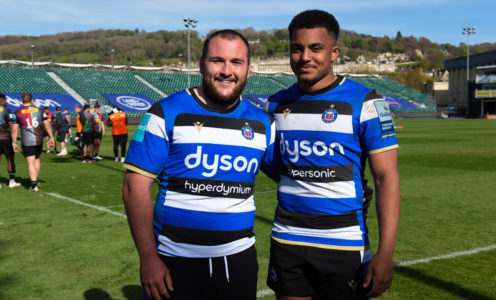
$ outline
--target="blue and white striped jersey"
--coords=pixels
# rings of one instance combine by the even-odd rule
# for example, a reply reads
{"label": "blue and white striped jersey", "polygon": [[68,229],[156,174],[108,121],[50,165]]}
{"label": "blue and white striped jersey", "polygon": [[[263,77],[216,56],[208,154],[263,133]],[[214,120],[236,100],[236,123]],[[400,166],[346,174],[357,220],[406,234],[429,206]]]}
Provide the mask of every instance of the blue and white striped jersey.
{"label": "blue and white striped jersey", "polygon": [[278,204],[271,237],[282,243],[302,245],[332,249],[359,251],[368,248],[367,228],[365,222],[366,217],[362,212],[363,187],[362,181],[367,155],[398,148],[392,120],[392,114],[386,102],[373,91],[344,77],[338,77],[337,81],[327,88],[312,94],[304,94],[295,85],[270,97],[265,109],[275,118],[277,131],[275,143],[279,145],[282,165],[278,190]]}
{"label": "blue and white striped jersey", "polygon": [[254,194],[255,190],[254,181],[261,164],[270,164],[272,159],[275,135],[275,123],[267,113],[256,107],[243,97],[234,108],[224,111],[214,111],[205,106],[191,90],[184,90],[168,97],[153,105],[143,118],[131,141],[124,167],[128,169],[159,180],[159,190],[156,200],[154,214],[154,228],[160,254],[170,256],[193,257],[212,257],[225,256],[240,252],[252,246],[255,241],[253,230],[255,215]]}

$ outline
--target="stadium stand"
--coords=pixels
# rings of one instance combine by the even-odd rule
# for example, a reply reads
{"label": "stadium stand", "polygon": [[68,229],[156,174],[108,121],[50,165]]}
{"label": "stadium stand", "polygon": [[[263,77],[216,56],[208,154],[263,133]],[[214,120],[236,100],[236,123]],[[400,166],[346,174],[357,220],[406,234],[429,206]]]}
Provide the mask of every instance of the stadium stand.
{"label": "stadium stand", "polygon": [[[138,75],[147,81],[166,94],[169,95],[184,89],[187,88],[187,79],[188,75],[181,73],[153,73],[141,72],[134,74]],[[201,85],[201,76],[198,74],[190,74],[190,86],[193,87]]]}
{"label": "stadium stand", "polygon": [[[27,91],[34,93],[50,93],[69,94],[46,73],[53,72],[85,100],[94,99],[99,99],[102,105],[113,105],[102,95],[107,94],[144,94],[154,101],[158,101],[166,95],[170,95],[187,87],[188,74],[182,73],[173,73],[126,71],[65,69],[26,68],[9,67],[0,67],[0,92],[7,93],[21,93]],[[397,108],[392,110],[399,112],[435,112],[435,100],[427,95],[387,79],[367,77],[350,77],[352,79],[372,89],[376,90],[379,95],[391,96],[414,105],[418,108]],[[297,78],[293,76],[261,76],[251,74],[242,95],[271,95],[294,84]],[[200,74],[190,74],[190,87],[200,86],[202,78]],[[143,112],[134,112],[129,115],[136,118],[142,116]],[[141,82],[137,77],[142,78]]]}
{"label": "stadium stand", "polygon": [[21,93],[25,92],[36,93],[52,93],[67,94],[55,81],[46,74],[49,69],[34,69],[28,68],[6,67],[0,67],[0,92],[5,93]]}

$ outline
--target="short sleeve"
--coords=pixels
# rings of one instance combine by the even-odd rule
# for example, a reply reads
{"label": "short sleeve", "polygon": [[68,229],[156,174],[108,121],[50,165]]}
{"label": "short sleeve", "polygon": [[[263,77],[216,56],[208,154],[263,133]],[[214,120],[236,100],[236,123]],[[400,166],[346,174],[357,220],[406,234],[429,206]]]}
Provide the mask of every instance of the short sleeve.
{"label": "short sleeve", "polygon": [[124,168],[154,179],[158,176],[164,167],[168,156],[169,146],[169,138],[166,131],[165,122],[162,105],[159,103],[155,103],[143,117],[131,140],[124,165]]}
{"label": "short sleeve", "polygon": [[394,129],[393,118],[393,114],[389,107],[388,103],[381,97],[374,92],[370,92],[366,97],[363,104],[360,117],[360,138],[362,146],[369,155],[398,148],[397,138]]}

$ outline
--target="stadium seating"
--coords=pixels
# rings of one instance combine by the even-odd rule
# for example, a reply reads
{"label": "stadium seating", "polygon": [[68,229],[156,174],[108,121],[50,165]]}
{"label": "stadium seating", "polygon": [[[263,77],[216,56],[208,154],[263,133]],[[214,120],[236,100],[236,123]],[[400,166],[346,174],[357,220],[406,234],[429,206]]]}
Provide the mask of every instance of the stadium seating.
{"label": "stadium seating", "polygon": [[156,101],[162,98],[162,96],[134,77],[133,72],[119,71],[107,71],[79,70],[59,69],[54,71],[58,76],[86,100],[93,99],[99,99],[101,103],[110,105],[110,102],[103,97],[103,94],[144,94],[153,100]]}
{"label": "stadium seating", "polygon": [[5,93],[22,93],[26,92],[35,93],[52,93],[67,94],[67,92],[63,89],[50,77],[46,73],[48,69],[18,68],[19,67],[0,67],[0,92]]}
{"label": "stadium seating", "polygon": [[[154,86],[168,95],[172,94],[183,89],[187,88],[188,74],[178,73],[155,73],[139,72],[135,73],[135,74],[141,77]],[[200,86],[201,82],[201,76],[198,74],[190,74],[190,87]]]}
{"label": "stadium seating", "polygon": [[[58,85],[46,72],[54,72],[68,85],[86,100],[98,98],[102,104],[112,105],[106,98],[102,94],[144,94],[154,101],[160,100],[163,96],[135,77],[137,75],[165,94],[170,95],[187,87],[189,75],[190,87],[200,86],[202,78],[200,74],[140,72],[101,70],[57,69],[5,67],[0,67],[0,92],[7,93],[20,93],[28,91],[34,93],[52,93],[69,94]],[[379,95],[392,96],[413,103],[421,107],[417,109],[400,109],[396,111],[413,111],[417,112],[428,111],[435,111],[435,100],[427,95],[390,80],[380,78],[350,77],[355,81],[377,91]],[[243,92],[244,95],[271,95],[296,83],[296,76],[265,76],[251,75]],[[141,117],[143,112],[128,114],[132,117]]]}

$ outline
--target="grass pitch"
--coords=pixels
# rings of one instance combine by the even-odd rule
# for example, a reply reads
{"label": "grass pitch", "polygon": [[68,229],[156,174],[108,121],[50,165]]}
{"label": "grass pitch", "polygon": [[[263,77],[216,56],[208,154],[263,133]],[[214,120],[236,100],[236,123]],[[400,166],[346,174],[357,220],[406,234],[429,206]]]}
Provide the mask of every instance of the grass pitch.
{"label": "grass pitch", "polygon": [[[121,163],[114,162],[110,136],[105,136],[100,154],[106,159],[95,164],[83,164],[72,146],[68,148],[71,155],[65,157],[43,154],[39,193],[27,192],[29,181],[25,159],[21,154],[16,155],[17,178],[24,186],[9,190],[4,157],[0,162],[0,287],[0,299],[141,299],[138,259],[125,217],[121,197],[124,170]],[[399,159],[402,199],[401,217],[396,249],[395,262],[409,265],[396,268],[393,286],[380,298],[385,299],[496,299],[496,249],[496,235],[494,183],[496,179],[496,120],[399,120],[397,125],[404,126],[397,133],[400,145]],[[262,299],[274,299],[265,284],[268,260],[270,228],[276,203],[275,195],[276,185],[261,174],[257,177],[256,196],[257,211],[255,227],[260,268],[258,288]],[[377,231],[375,212],[371,207],[368,220],[372,249],[376,249]],[[472,255],[465,252],[472,249],[494,249],[487,251],[477,250]],[[445,256],[453,253],[460,253],[451,258]],[[426,258],[426,262],[414,262]]]}

